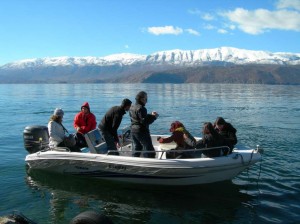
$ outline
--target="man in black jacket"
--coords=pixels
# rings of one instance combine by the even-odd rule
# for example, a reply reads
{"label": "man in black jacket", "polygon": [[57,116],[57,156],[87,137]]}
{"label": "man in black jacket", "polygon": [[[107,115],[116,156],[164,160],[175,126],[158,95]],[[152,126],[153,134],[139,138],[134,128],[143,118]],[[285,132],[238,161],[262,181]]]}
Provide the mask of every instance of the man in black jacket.
{"label": "man in black jacket", "polygon": [[150,113],[152,114],[147,114],[147,110],[145,106],[147,102],[147,93],[141,90],[136,96],[136,104],[131,106],[129,113],[131,120],[131,131],[133,143],[133,152],[134,150],[133,156],[138,158],[141,154],[141,151],[148,151],[143,153],[143,157],[151,158],[155,158],[155,150],[153,146],[150,133],[149,126],[151,124],[156,120],[159,115],[155,112]]}
{"label": "man in black jacket", "polygon": [[112,155],[119,155],[118,151],[117,153],[117,149],[119,146],[119,140],[118,133],[117,131],[121,123],[124,113],[125,115],[127,110],[128,111],[131,106],[132,102],[128,99],[124,99],[122,102],[121,106],[115,106],[109,109],[104,116],[101,121],[98,127],[99,128],[104,139],[107,145],[107,149],[109,150],[113,150]]}

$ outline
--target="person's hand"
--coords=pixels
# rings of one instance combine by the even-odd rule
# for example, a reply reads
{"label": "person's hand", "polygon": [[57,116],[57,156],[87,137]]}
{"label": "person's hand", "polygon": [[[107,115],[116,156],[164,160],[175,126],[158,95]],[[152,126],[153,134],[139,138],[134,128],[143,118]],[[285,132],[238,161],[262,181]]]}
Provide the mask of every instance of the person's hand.
{"label": "person's hand", "polygon": [[116,142],[116,147],[119,148],[121,147],[119,143],[120,142]]}
{"label": "person's hand", "polygon": [[76,128],[77,132],[82,128],[78,127]]}
{"label": "person's hand", "polygon": [[183,134],[183,138],[186,139],[189,137],[185,134]]}
{"label": "person's hand", "polygon": [[153,111],[152,114],[154,116],[157,118],[159,115],[156,111]]}

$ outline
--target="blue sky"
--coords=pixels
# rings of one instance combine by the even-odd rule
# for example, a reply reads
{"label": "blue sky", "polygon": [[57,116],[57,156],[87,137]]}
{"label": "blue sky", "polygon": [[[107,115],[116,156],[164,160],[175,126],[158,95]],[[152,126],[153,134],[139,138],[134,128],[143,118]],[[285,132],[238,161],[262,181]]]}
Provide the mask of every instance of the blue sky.
{"label": "blue sky", "polygon": [[159,51],[178,49],[185,50],[208,49],[226,46],[252,50],[264,50],[272,52],[289,52],[300,53],[300,0],[175,0],[171,1],[165,0],[0,0],[0,65],[14,61],[31,58],[70,56],[93,56],[100,57],[120,53],[149,54]]}

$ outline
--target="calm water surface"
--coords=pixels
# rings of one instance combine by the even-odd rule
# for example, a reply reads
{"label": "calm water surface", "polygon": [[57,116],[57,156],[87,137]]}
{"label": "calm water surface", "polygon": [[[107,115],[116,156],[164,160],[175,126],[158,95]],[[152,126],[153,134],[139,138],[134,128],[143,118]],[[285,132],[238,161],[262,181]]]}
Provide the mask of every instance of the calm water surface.
{"label": "calm water surface", "polygon": [[[10,214],[13,210],[17,210],[39,223],[67,223],[79,213],[88,210],[96,210],[111,217],[114,223],[286,223],[300,223],[300,171],[299,167],[300,147],[300,86],[238,85],[214,84],[103,84],[61,85],[0,85],[0,122],[1,126],[0,141],[0,216]],[[222,116],[234,125],[238,131],[239,144],[254,148],[258,143],[264,150],[263,160],[231,181],[191,187],[179,187],[141,186],[66,176],[62,175],[26,171],[24,159],[27,153],[23,145],[22,133],[26,125],[46,125],[54,109],[59,106],[65,110],[64,125],[73,133],[72,120],[84,101],[88,101],[99,122],[106,110],[115,105],[119,105],[123,98],[129,98],[133,101],[136,94],[140,89],[148,92],[148,100],[147,109],[157,111],[161,117],[151,125],[151,133],[168,134],[169,124],[175,120],[181,120],[194,136],[198,136],[203,122],[214,121],[217,116]],[[129,125],[129,118],[126,114],[120,127]]]}

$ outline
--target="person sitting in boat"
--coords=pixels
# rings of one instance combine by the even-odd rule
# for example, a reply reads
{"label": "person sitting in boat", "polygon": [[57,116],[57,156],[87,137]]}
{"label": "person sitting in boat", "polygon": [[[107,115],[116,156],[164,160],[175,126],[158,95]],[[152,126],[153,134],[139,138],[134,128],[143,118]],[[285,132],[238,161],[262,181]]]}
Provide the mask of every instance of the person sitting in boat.
{"label": "person sitting in boat", "polygon": [[110,153],[110,154],[115,155],[119,155],[118,151],[117,153],[117,148],[120,147],[119,142],[118,129],[122,121],[123,117],[130,108],[132,103],[129,99],[123,99],[121,105],[119,106],[114,106],[109,109],[104,116],[98,126],[105,141],[107,145],[107,150],[110,150],[115,151]]}
{"label": "person sitting in boat", "polygon": [[[195,143],[196,141],[194,137],[189,133],[181,122],[178,121],[174,121],[176,122],[171,123],[170,131],[173,134],[169,137],[164,138],[160,137],[157,138],[158,142],[161,143],[170,143],[174,141],[176,144],[176,148],[173,150],[178,150],[191,149],[190,145],[187,144],[184,138],[184,133],[190,140],[190,142]],[[187,152],[179,152],[173,151],[173,153],[172,150],[166,153],[166,158],[192,158],[191,153]]]}
{"label": "person sitting in boat", "polygon": [[129,113],[131,120],[131,131],[133,143],[133,157],[140,157],[142,151],[148,151],[143,153],[143,157],[151,158],[155,158],[156,153],[153,145],[150,133],[149,126],[151,124],[158,118],[159,114],[154,111],[149,115],[145,106],[147,102],[147,93],[141,90],[136,96],[136,103],[131,106]]}
{"label": "person sitting in boat", "polygon": [[[211,122],[207,122],[203,124],[202,133],[202,139],[196,142],[190,141],[191,140],[187,137],[189,136],[184,135],[185,141],[190,145],[197,149],[207,149],[202,151],[202,157],[218,157],[222,155],[223,148],[221,147],[225,145],[225,143],[224,138],[215,130]],[[214,149],[209,149],[210,148],[216,148]]]}
{"label": "person sitting in boat", "polygon": [[224,137],[226,145],[229,147],[229,150],[224,150],[224,155],[231,154],[234,147],[237,143],[237,138],[236,134],[237,130],[229,123],[224,120],[224,118],[220,117],[218,117],[215,122],[214,124],[214,128],[216,129],[218,133]]}
{"label": "person sitting in boat", "polygon": [[73,125],[76,131],[76,143],[80,148],[87,147],[87,144],[84,135],[90,131],[95,129],[96,127],[96,118],[94,114],[90,111],[90,107],[88,102],[84,102],[81,107],[81,111],[75,115]]}
{"label": "person sitting in boat", "polygon": [[[76,145],[75,138],[73,138],[73,135],[68,133],[67,129],[63,126],[62,121],[63,121],[64,111],[60,108],[56,108],[53,114],[50,118],[48,125],[49,139],[49,147],[51,148],[62,147],[66,147],[70,149],[71,151],[80,152],[80,150]],[[70,134],[67,137],[66,134]]]}

